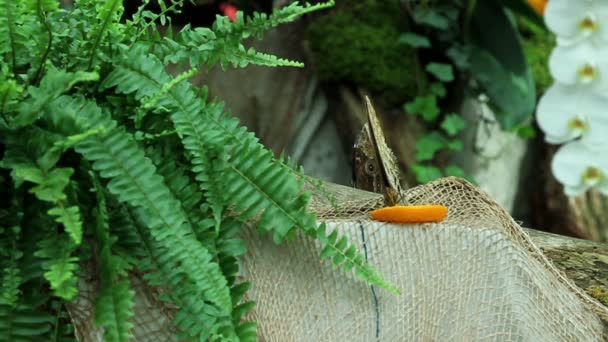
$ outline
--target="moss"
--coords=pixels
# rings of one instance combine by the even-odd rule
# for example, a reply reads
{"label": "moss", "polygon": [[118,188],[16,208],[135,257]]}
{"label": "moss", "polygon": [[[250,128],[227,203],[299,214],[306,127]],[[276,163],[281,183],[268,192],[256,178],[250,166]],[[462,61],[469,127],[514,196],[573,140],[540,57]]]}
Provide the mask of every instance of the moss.
{"label": "moss", "polygon": [[552,34],[546,30],[538,27],[523,18],[519,20],[519,27],[523,37],[522,44],[524,52],[530,66],[534,80],[536,85],[537,93],[541,94],[554,82],[548,70],[548,60],[551,52],[556,43]]}
{"label": "moss", "polygon": [[601,302],[604,306],[608,306],[608,289],[605,288],[600,286],[589,286],[585,291],[592,297],[596,299]]}
{"label": "moss", "polygon": [[309,27],[308,36],[319,76],[324,81],[350,81],[360,85],[374,93],[380,93],[389,104],[400,105],[417,93],[414,72],[414,50],[398,42],[402,23],[401,12],[398,1],[385,1],[365,0],[346,5],[319,19]]}

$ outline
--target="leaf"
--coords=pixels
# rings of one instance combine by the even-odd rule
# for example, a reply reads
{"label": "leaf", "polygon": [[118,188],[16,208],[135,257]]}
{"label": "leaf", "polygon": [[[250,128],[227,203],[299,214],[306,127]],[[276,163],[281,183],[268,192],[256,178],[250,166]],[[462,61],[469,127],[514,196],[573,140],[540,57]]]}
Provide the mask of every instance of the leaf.
{"label": "leaf", "polygon": [[416,180],[421,183],[425,183],[441,178],[442,176],[440,169],[434,166],[429,166],[417,164],[412,165],[412,170],[416,176]]}
{"label": "leaf", "polygon": [[507,16],[504,10],[494,1],[478,1],[471,20],[471,72],[490,99],[496,110],[497,119],[504,129],[510,130],[530,117],[534,110],[536,103],[536,96],[535,87],[531,72],[524,55],[517,30],[512,21]]}
{"label": "leaf", "polygon": [[446,54],[451,60],[458,69],[463,70],[467,70],[470,66],[471,47],[462,45],[462,44],[455,43],[447,50]]}
{"label": "leaf", "polygon": [[404,44],[408,45],[415,48],[427,48],[431,47],[431,45],[430,41],[427,37],[411,32],[407,32],[399,36],[398,42]]}
{"label": "leaf", "polygon": [[15,168],[15,174],[17,177],[37,184],[38,185],[31,188],[30,192],[35,194],[37,198],[44,201],[55,202],[66,199],[66,196],[63,192],[64,188],[69,182],[74,170],[71,168],[56,168],[47,173],[40,169],[32,167]]}
{"label": "leaf", "polygon": [[516,127],[515,131],[517,135],[521,138],[526,139],[533,138],[537,135],[536,134],[535,128],[529,125],[521,125]]}
{"label": "leaf", "polygon": [[434,82],[431,84],[429,89],[432,94],[439,98],[441,98],[445,96],[446,94],[446,89],[442,82]]}
{"label": "leaf", "polygon": [[411,102],[405,103],[405,110],[409,113],[421,116],[425,121],[432,121],[437,118],[440,112],[437,103],[437,98],[433,95],[428,95],[424,96],[418,96]]}
{"label": "leaf", "polygon": [[442,15],[436,10],[430,7],[422,8],[419,7],[415,9],[413,18],[415,22],[422,25],[426,25],[441,30],[447,30],[449,22],[447,18]]}
{"label": "leaf", "polygon": [[463,130],[466,126],[466,121],[458,114],[453,113],[447,115],[443,120],[441,124],[441,128],[450,136],[454,136]]}
{"label": "leaf", "polygon": [[129,280],[124,280],[114,284],[107,284],[100,289],[100,293],[95,300],[95,322],[97,326],[104,327],[104,341],[127,341],[133,337],[131,330],[134,326],[129,320],[133,315],[132,309],[133,304],[134,291],[129,290]]}
{"label": "leaf", "polygon": [[72,255],[76,246],[66,235],[53,235],[48,238],[39,242],[39,248],[34,255],[44,259],[42,266],[45,271],[44,275],[54,291],[55,295],[67,300],[72,300],[78,292],[77,285],[78,279],[76,275],[79,258]]}
{"label": "leaf", "polygon": [[444,136],[437,132],[433,132],[428,134],[417,140],[416,145],[416,160],[419,161],[432,160],[436,152],[442,149],[446,146],[447,142]]}
{"label": "leaf", "polygon": [[80,245],[82,238],[83,230],[81,217],[79,208],[78,206],[64,207],[60,205],[56,207],[49,210],[48,213],[49,214],[56,217],[55,221],[63,224],[65,230],[76,245]]}
{"label": "leaf", "polygon": [[95,81],[99,79],[98,73],[80,71],[72,72],[50,68],[42,79],[40,83],[39,87],[30,86],[27,90],[30,96],[23,101],[19,107],[19,112],[12,123],[12,127],[21,127],[29,125],[36,121],[45,112],[41,111],[55,98],[68,91],[76,84],[80,82]]}
{"label": "leaf", "polygon": [[452,66],[448,64],[438,63],[429,63],[426,67],[426,71],[432,74],[442,82],[449,82],[454,80],[454,76]]}
{"label": "leaf", "polygon": [[446,146],[449,150],[456,151],[460,151],[462,150],[464,146],[462,140],[456,139],[455,139],[447,142]]}

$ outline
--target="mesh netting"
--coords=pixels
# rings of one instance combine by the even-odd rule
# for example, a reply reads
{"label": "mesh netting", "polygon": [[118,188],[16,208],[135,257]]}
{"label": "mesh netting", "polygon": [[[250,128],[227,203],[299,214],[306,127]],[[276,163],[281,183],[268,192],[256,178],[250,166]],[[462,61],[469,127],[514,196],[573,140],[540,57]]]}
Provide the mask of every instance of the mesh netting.
{"label": "mesh netting", "polygon": [[[411,204],[442,204],[449,207],[448,217],[440,224],[405,225],[389,224],[369,220],[369,211],[382,205],[382,197],[344,187],[331,187],[334,205],[323,194],[315,193],[311,207],[328,226],[329,230],[336,229],[357,245],[371,264],[402,291],[398,296],[378,287],[371,287],[349,275],[332,268],[329,262],[319,260],[319,244],[303,235],[277,247],[268,236],[259,236],[253,226],[245,228],[243,235],[248,244],[248,253],[243,260],[243,276],[254,285],[247,295],[258,304],[248,318],[258,321],[260,341],[577,341],[604,341],[607,335],[602,320],[608,319],[608,310],[576,287],[550,263],[516,223],[501,207],[467,182],[456,178],[446,178],[435,182],[408,190],[404,195],[404,202]],[[133,275],[137,300],[134,333],[138,341],[171,341],[176,337],[169,324],[173,311],[159,304],[156,291],[147,287]],[[95,286],[93,281],[82,281],[80,297],[69,309],[81,340],[101,341],[101,334],[92,327],[90,302]]]}
{"label": "mesh netting", "polygon": [[320,245],[303,236],[285,245],[275,246],[270,239],[249,231],[246,237],[249,253],[244,260],[246,275],[253,285],[250,296],[258,303],[251,318],[258,321],[261,340],[272,341],[598,341],[606,339],[603,321],[608,316],[606,309],[575,286],[552,265],[511,217],[497,204],[466,181],[455,178],[447,178],[406,191],[403,201],[408,204],[443,204],[449,208],[447,219],[438,224],[406,225],[388,224],[369,220],[369,211],[381,205],[382,201],[377,195],[355,196],[350,188],[336,188],[337,207],[333,207],[321,196],[316,196],[312,206],[328,227],[346,235],[364,251],[368,261],[402,291],[399,296],[382,289],[368,286],[332,268],[329,262],[319,262]]}

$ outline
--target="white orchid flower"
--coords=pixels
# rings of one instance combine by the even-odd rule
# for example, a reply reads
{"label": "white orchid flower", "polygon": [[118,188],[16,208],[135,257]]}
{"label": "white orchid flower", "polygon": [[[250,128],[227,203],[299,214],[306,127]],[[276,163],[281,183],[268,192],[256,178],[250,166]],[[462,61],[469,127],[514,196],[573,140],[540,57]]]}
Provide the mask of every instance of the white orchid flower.
{"label": "white orchid flower", "polygon": [[589,92],[587,88],[578,86],[567,86],[556,83],[548,89],[539,101],[536,116],[538,125],[545,134],[546,141],[553,144],[558,144],[566,142],[582,137],[582,142],[591,148],[593,146],[608,145],[608,97]]}
{"label": "white orchid flower", "polygon": [[552,171],[557,180],[561,182],[567,195],[572,196],[578,195],[594,187],[608,196],[608,0],[550,0],[547,4],[544,14],[547,27],[557,35],[557,45],[552,52],[549,61],[549,70],[556,82],[540,99],[536,115],[539,127],[544,131],[547,143],[565,143],[554,156],[552,163]]}
{"label": "white orchid flower", "polygon": [[601,46],[595,46],[589,43],[582,43],[574,46],[559,46],[555,47],[549,59],[549,69],[551,74],[557,82],[567,85],[589,85],[601,92],[608,90],[608,44]]}
{"label": "white orchid flower", "polygon": [[565,193],[569,196],[574,196],[579,195],[592,188],[596,188],[603,194],[608,195],[608,158],[600,158],[607,155],[608,150],[599,151],[590,149],[584,144],[579,141],[575,141],[564,145],[560,148],[553,158],[551,167],[554,175],[558,181],[564,185]]}
{"label": "white orchid flower", "polygon": [[603,44],[608,43],[608,27],[605,25],[608,21],[608,1],[602,0],[550,0],[547,4],[544,14],[547,27],[558,36],[558,43],[561,45],[568,45],[575,44],[585,39],[590,39],[596,43]]}

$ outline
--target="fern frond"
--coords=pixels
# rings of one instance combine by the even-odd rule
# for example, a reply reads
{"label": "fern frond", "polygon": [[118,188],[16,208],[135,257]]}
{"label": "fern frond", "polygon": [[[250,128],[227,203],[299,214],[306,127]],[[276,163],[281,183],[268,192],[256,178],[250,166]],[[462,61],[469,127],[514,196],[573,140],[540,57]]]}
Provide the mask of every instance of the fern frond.
{"label": "fern frond", "polygon": [[80,210],[78,206],[65,207],[62,202],[59,202],[57,206],[49,210],[48,214],[55,217],[56,222],[63,224],[65,230],[72,240],[76,245],[80,245],[82,240],[83,230],[82,224],[83,225],[80,213]]}
{"label": "fern frond", "polygon": [[363,254],[357,251],[356,247],[348,242],[346,236],[339,237],[337,230],[334,230],[328,235],[326,231],[326,225],[323,223],[316,232],[316,237],[321,243],[322,250],[320,255],[322,259],[330,258],[335,267],[341,267],[344,272],[348,272],[354,269],[354,273],[358,278],[383,287],[392,292],[398,294],[400,293],[399,289],[389,282],[386,281],[372,266],[365,262],[365,258]]}
{"label": "fern frond", "polygon": [[75,273],[78,268],[78,262],[79,258],[73,255],[75,248],[74,243],[64,235],[52,235],[44,240],[40,241],[38,250],[35,254],[36,256],[44,259],[42,266],[46,271],[44,275],[53,290],[55,295],[66,300],[72,300],[78,291],[76,285],[78,280]]}
{"label": "fern frond", "polygon": [[235,53],[235,59],[227,61],[233,64],[233,66],[244,67],[250,64],[271,67],[279,66],[294,67],[304,67],[304,63],[285,59],[276,57],[276,56],[259,52],[252,47],[246,50],[248,51],[241,50]]}
{"label": "fern frond", "polygon": [[299,17],[305,14],[334,6],[336,3],[332,0],[323,3],[319,3],[312,5],[306,2],[302,5],[295,1],[279,9],[274,10],[272,14],[268,15],[264,13],[255,13],[250,17],[245,20],[241,12],[238,13],[234,23],[230,22],[228,18],[224,17],[218,17],[214,23],[212,28],[218,35],[228,38],[228,39],[238,37],[239,40],[252,36],[261,39],[266,31],[281,24],[292,22]]}
{"label": "fern frond", "polygon": [[126,275],[126,265],[124,259],[112,254],[112,245],[117,239],[109,235],[108,218],[105,197],[99,181],[93,176],[93,180],[98,206],[94,211],[95,223],[95,234],[99,249],[100,291],[95,300],[95,321],[98,326],[104,327],[104,337],[106,341],[125,341],[134,336],[129,332],[133,327],[132,323],[128,321],[134,314],[132,309],[134,305],[133,298],[135,293],[129,289],[130,282],[126,279],[118,282],[119,276]]}
{"label": "fern frond", "polygon": [[[213,304],[214,312],[221,316],[230,312],[232,306],[226,280],[217,264],[212,259],[212,255],[194,237],[180,204],[165,185],[163,178],[156,173],[154,166],[123,127],[119,126],[105,113],[93,103],[82,99],[63,96],[55,101],[54,116],[68,117],[82,126],[82,131],[99,127],[105,127],[105,134],[88,137],[76,145],[76,151],[92,162],[92,167],[104,178],[110,178],[107,189],[120,200],[138,208],[144,208],[145,214],[141,215],[143,221],[156,241],[160,242],[163,253],[158,260],[158,267],[172,266],[170,277],[165,280],[170,283],[186,281],[197,286],[189,288],[190,294],[197,303],[207,301]],[[188,319],[198,321],[198,317],[191,317]]]}
{"label": "fern frond", "polygon": [[128,321],[133,315],[131,308],[134,306],[133,299],[134,293],[129,287],[129,283],[126,279],[115,284],[107,284],[102,287],[95,301],[95,324],[105,328],[104,337],[104,341],[126,341],[133,337],[130,331],[133,327],[132,323]]}
{"label": "fern frond", "polygon": [[13,111],[18,103],[18,98],[24,90],[23,86],[17,83],[17,81],[13,79],[7,79],[0,70],[0,119],[4,126],[8,126],[8,116],[7,114]]}
{"label": "fern frond", "polygon": [[[189,176],[184,166],[179,166],[167,155],[163,155],[156,151],[150,151],[147,155],[151,155],[154,162],[158,166],[158,171],[164,178],[168,187],[174,195],[180,202],[188,220],[193,229],[198,240],[213,254],[217,254],[216,243],[218,235],[218,231],[213,229],[214,223],[208,216],[208,211],[204,207],[203,195],[199,187],[192,177]],[[215,225],[219,224],[218,220],[221,219],[216,217]]]}
{"label": "fern frond", "polygon": [[39,199],[52,203],[56,206],[48,210],[48,214],[55,217],[56,222],[63,224],[65,230],[72,239],[76,246],[80,245],[82,238],[82,222],[78,206],[67,207],[66,202],[67,197],[63,190],[68,184],[73,173],[73,168],[57,168],[47,171],[34,167],[18,167],[14,169],[16,177],[37,184],[29,190]]}
{"label": "fern frond", "polygon": [[229,65],[235,67],[243,67],[252,64],[274,67],[281,66],[302,67],[303,63],[280,58],[275,56],[258,52],[252,48],[246,49],[241,41],[251,36],[255,36],[261,39],[264,32],[283,23],[294,21],[298,17],[307,13],[323,9],[334,5],[333,1],[312,5],[308,4],[300,5],[297,1],[275,11],[269,16],[263,13],[256,13],[250,18],[244,19],[242,12],[237,13],[236,22],[231,22],[226,16],[217,16],[212,28],[197,28],[193,29],[187,26],[182,29],[175,39],[165,39],[158,48],[165,61],[180,64],[187,60],[193,66],[198,66],[205,63],[210,67],[219,62],[223,69]]}
{"label": "fern frond", "polygon": [[15,72],[18,65],[24,63],[19,59],[26,51],[26,47],[29,37],[28,27],[24,25],[24,21],[26,14],[24,6],[24,2],[20,1],[4,0],[0,0],[0,57],[8,53],[10,57],[8,61],[3,61],[11,66],[11,70]]}
{"label": "fern frond", "polygon": [[39,87],[28,87],[29,97],[21,103],[18,110],[18,115],[13,119],[12,126],[15,128],[26,126],[31,124],[37,120],[44,113],[43,109],[55,98],[66,92],[79,82],[92,81],[98,80],[99,77],[97,73],[92,73],[79,71],[73,73],[55,69],[50,69],[41,81]]}
{"label": "fern frond", "polygon": [[27,301],[22,301],[15,307],[4,305],[0,305],[0,341],[40,341],[42,337],[48,335],[52,328],[54,321],[53,316],[41,310],[37,303],[31,303]]}
{"label": "fern frond", "polygon": [[219,319],[222,315],[218,308],[204,301],[198,300],[194,295],[197,291],[194,284],[188,280],[188,275],[179,268],[179,262],[171,258],[167,250],[150,236],[148,232],[141,223],[145,219],[143,210],[130,210],[136,230],[143,245],[147,255],[140,263],[140,269],[145,272],[144,279],[152,286],[163,286],[169,290],[166,296],[160,299],[170,300],[176,304],[179,308],[173,323],[180,327],[181,331],[191,337],[196,337],[202,341],[206,340],[214,331]]}
{"label": "fern frond", "polygon": [[[274,241],[278,243],[295,227],[320,240],[326,248],[334,252],[332,256],[337,264],[343,264],[346,269],[352,264],[358,277],[394,291],[394,286],[387,282],[365,262],[361,253],[353,253],[327,240],[323,226],[317,228],[315,216],[306,211],[309,194],[301,192],[303,181],[292,174],[281,160],[275,160],[271,152],[265,149],[257,140],[253,134],[238,126],[238,120],[223,115],[221,104],[208,104],[195,95],[188,83],[182,82],[158,102],[165,108],[170,108],[173,112],[171,118],[179,135],[195,166],[194,171],[203,178],[211,175],[202,162],[210,149],[216,146],[224,146],[230,153],[221,177],[217,177],[213,180],[222,190],[223,202],[233,207],[243,221],[259,216],[258,228],[263,231],[272,233]],[[169,77],[164,70],[161,62],[153,55],[145,56],[136,48],[103,82],[104,87],[115,86],[118,93],[135,93],[136,98],[151,96],[162,89],[165,82]]]}
{"label": "fern frond", "polygon": [[17,241],[20,231],[20,227],[5,228],[0,226],[0,239],[3,241],[1,246],[3,249],[0,255],[3,259],[0,263],[1,270],[0,279],[0,305],[6,305],[12,307],[16,305],[19,299],[19,287],[23,281],[20,268],[19,261],[22,257],[23,253],[17,249]]}
{"label": "fern frond", "polygon": [[[112,32],[114,27],[119,21],[123,13],[124,9],[122,4],[123,0],[107,0],[103,1],[95,1],[98,22],[93,26],[90,40],[92,41],[92,45],[90,48],[90,54],[88,66],[88,70],[92,68],[94,60],[97,56],[97,51],[101,44],[103,38],[108,32]],[[109,35],[111,39],[115,39],[120,42],[122,38],[119,32]]]}

